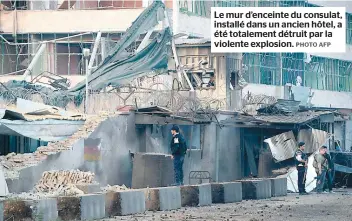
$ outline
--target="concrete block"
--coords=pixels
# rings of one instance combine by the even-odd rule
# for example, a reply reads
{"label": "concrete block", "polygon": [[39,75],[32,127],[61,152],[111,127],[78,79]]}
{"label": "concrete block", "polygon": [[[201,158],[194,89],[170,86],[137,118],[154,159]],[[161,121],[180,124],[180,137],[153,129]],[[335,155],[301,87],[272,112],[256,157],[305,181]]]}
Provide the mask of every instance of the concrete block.
{"label": "concrete block", "polygon": [[239,181],[242,183],[242,193],[243,199],[263,199],[270,198],[271,196],[271,181],[268,179],[264,179],[258,180],[260,179],[257,179],[253,180],[243,180]]}
{"label": "concrete block", "polygon": [[[170,156],[164,154],[150,153],[135,153],[133,161],[132,184],[132,188],[136,189],[141,188],[146,188],[165,187],[169,186],[174,183],[173,168],[173,164],[172,160]],[[154,171],[158,171],[157,173]]]}
{"label": "concrete block", "polygon": [[81,220],[93,220],[98,219],[105,218],[105,194],[92,194],[90,195],[85,195],[80,197],[81,218]]}
{"label": "concrete block", "polygon": [[147,210],[156,211],[164,211],[173,210],[181,208],[181,198],[180,187],[164,187],[162,188],[152,188],[144,189],[145,193],[146,201],[146,208]]}
{"label": "concrete block", "polygon": [[202,206],[211,205],[212,201],[212,197],[211,184],[200,184],[202,185],[197,185],[181,186],[181,203],[182,207],[189,206]]}
{"label": "concrete block", "polygon": [[32,200],[6,200],[1,206],[1,210],[0,216],[2,214],[1,218],[5,218],[5,220],[9,219],[20,220],[24,219],[48,221],[55,220],[58,218],[57,202],[55,198],[46,198],[48,199]]}
{"label": "concrete block", "polygon": [[272,178],[270,179],[271,183],[271,195],[272,197],[285,196],[287,195],[287,178]]}
{"label": "concrete block", "polygon": [[81,216],[81,208],[80,197],[72,196],[72,197],[67,196],[63,197],[58,197],[57,200],[58,213],[59,219],[64,220],[62,221],[76,220],[80,220]]}
{"label": "concrete block", "polygon": [[7,180],[6,178],[6,184],[7,182],[8,189],[10,193],[18,193],[22,192],[20,190],[20,186],[19,179],[12,179],[8,178]]}
{"label": "concrete block", "polygon": [[140,213],[144,213],[146,209],[144,191],[142,190],[128,190],[126,191],[114,192],[110,191],[105,194],[105,206],[106,216],[110,217],[111,216],[124,215],[128,215]]}
{"label": "concrete block", "polygon": [[9,191],[7,183],[5,179],[5,177],[2,167],[0,167],[0,196],[7,196],[9,193]]}
{"label": "concrete block", "polygon": [[36,200],[31,202],[32,213],[32,217],[34,220],[38,220],[47,221],[57,220],[58,216],[58,213],[57,202],[56,198],[46,198],[48,199],[44,199]]}
{"label": "concrete block", "polygon": [[4,207],[3,202],[0,202],[0,221],[4,221]]}
{"label": "concrete block", "polygon": [[100,185],[98,184],[79,184],[75,186],[86,194],[89,194],[101,192]]}
{"label": "concrete block", "polygon": [[31,201],[27,200],[22,200],[12,199],[8,199],[10,200],[5,200],[3,203],[3,214],[4,220],[18,220],[31,219],[32,217],[32,209],[30,208],[31,204]]}
{"label": "concrete block", "polygon": [[242,201],[242,184],[239,182],[229,182],[225,183],[213,183],[211,184],[212,192],[212,203],[231,203],[238,202]]}

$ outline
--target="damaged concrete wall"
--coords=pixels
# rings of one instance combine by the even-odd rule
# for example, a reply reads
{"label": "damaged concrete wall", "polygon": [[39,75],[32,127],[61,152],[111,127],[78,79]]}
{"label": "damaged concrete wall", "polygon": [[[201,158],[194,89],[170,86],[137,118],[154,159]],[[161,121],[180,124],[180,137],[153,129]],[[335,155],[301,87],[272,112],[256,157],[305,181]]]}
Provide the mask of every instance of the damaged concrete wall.
{"label": "damaged concrete wall", "polygon": [[30,191],[41,177],[43,172],[49,170],[68,170],[73,169],[90,170],[96,174],[96,180],[103,185],[109,184],[112,185],[120,185],[124,184],[127,186],[131,186],[132,170],[132,163],[129,151],[136,152],[139,150],[139,139],[136,139],[137,135],[134,119],[134,114],[133,113],[126,115],[119,115],[115,117],[109,118],[100,124],[88,137],[94,139],[99,138],[101,141],[101,160],[94,162],[86,162],[84,156],[84,139],[82,138],[75,143],[70,150],[64,151],[51,155],[49,155],[47,159],[36,165],[20,170],[19,180],[13,180],[8,182],[10,192],[17,192]]}
{"label": "damaged concrete wall", "polygon": [[241,178],[241,160],[240,137],[240,129],[232,127],[221,128],[217,127],[217,148],[219,152],[217,162],[218,160],[218,177],[217,181],[219,182],[232,181]]}
{"label": "damaged concrete wall", "polygon": [[[96,179],[100,184],[121,185],[131,186],[132,178],[132,159],[129,152],[149,152],[162,153],[166,154],[170,153],[169,144],[171,137],[170,129],[172,125],[163,126],[156,134],[151,133],[151,125],[144,130],[135,126],[135,117],[134,113],[131,113],[110,118],[102,122],[89,136],[89,138],[96,139],[100,139],[100,148],[101,156],[100,160],[94,161],[86,161],[85,156],[84,138],[78,140],[72,147],[72,149],[48,156],[48,158],[41,163],[37,165],[20,170],[19,182],[9,182],[9,188],[11,192],[15,192],[30,191],[41,177],[43,172],[49,170],[62,170],[79,169],[85,171],[90,171],[96,173]],[[213,123],[204,127],[201,141],[200,133],[190,133],[190,126],[182,126],[181,129],[183,131],[188,142],[190,142],[190,136],[197,142],[202,142],[199,148],[197,144],[194,144],[195,148],[190,153],[186,155],[184,166],[184,180],[186,184],[189,182],[188,176],[190,171],[200,170],[209,172],[213,180],[220,181],[229,181],[241,178],[241,165],[240,132],[238,128],[219,128],[218,124]]]}
{"label": "damaged concrete wall", "polygon": [[[190,171],[208,171],[213,180],[224,181],[229,181],[241,178],[241,161],[240,138],[240,130],[237,128],[219,128],[217,124],[213,123],[209,125],[203,125],[204,129],[201,130],[199,125],[193,127],[193,131],[191,132],[193,126],[179,126],[188,144],[193,149],[185,155],[184,170],[184,180],[185,184],[189,184],[189,175]],[[171,137],[170,129],[172,125],[168,125],[159,130],[155,127],[149,126],[146,127],[146,148],[147,152],[170,154],[169,144]]]}
{"label": "damaged concrete wall", "polygon": [[134,114],[130,113],[129,115],[120,115],[105,121],[88,137],[93,138],[100,138],[102,143],[101,144],[102,155],[101,162],[96,162],[95,171],[98,180],[101,184],[120,185],[124,184],[127,186],[131,186],[132,172],[132,163],[130,155],[130,151],[135,152],[139,151],[139,141],[136,130]]}

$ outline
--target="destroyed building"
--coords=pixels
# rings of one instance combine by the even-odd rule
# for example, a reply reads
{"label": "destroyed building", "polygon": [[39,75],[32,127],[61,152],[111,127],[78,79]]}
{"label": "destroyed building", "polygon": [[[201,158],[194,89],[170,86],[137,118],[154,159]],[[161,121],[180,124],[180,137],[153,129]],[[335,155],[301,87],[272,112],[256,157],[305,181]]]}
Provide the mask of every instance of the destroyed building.
{"label": "destroyed building", "polygon": [[[65,1],[4,1],[0,1],[0,80],[1,104],[4,115],[0,122],[1,140],[4,144],[1,151],[4,174],[10,193],[28,192],[36,188],[47,190],[42,185],[48,184],[44,178],[51,174],[75,176],[70,170],[90,171],[95,174],[94,178],[101,186],[114,185],[125,185],[130,188],[167,186],[172,183],[172,167],[169,152],[170,129],[172,124],[179,124],[191,148],[185,160],[185,184],[197,182],[219,182],[232,181],[248,177],[266,177],[275,176],[273,170],[291,167],[290,160],[298,142],[302,140],[310,145],[309,153],[313,153],[320,145],[327,144],[333,153],[337,143],[345,153],[352,147],[352,123],[351,32],[352,16],[347,12],[347,52],[343,54],[264,53],[212,54],[210,48],[209,16],[210,6],[283,6],[316,7],[313,1],[165,1],[165,5],[157,1]],[[66,129],[58,129],[56,134],[48,127],[59,124]],[[16,121],[31,128],[26,130],[16,127]],[[31,139],[14,144],[10,139]],[[12,152],[26,154],[22,155],[6,155]],[[52,186],[64,183],[62,179]],[[160,174],[154,174],[153,170],[160,170]],[[282,174],[293,172],[286,169]],[[342,166],[352,167],[340,162]],[[67,171],[62,173],[50,171]]]}

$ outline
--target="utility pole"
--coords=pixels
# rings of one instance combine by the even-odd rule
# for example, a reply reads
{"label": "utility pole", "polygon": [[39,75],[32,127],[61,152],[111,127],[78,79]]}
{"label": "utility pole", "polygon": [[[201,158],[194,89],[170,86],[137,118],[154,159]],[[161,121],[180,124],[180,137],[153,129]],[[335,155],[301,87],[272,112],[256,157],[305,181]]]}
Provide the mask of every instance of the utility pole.
{"label": "utility pole", "polygon": [[89,68],[89,61],[90,49],[86,48],[83,49],[83,54],[85,62],[85,67],[86,77],[85,82],[86,80],[85,93],[86,91],[85,96],[85,114],[89,113],[88,112],[88,92],[89,94],[88,85]]}

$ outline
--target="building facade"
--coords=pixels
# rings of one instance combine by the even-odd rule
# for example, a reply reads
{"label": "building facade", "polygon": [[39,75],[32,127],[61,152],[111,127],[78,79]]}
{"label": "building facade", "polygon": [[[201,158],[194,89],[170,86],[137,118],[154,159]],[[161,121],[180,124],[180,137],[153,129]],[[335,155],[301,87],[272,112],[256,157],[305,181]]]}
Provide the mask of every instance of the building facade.
{"label": "building facade", "polygon": [[[285,98],[285,85],[290,84],[296,85],[297,78],[302,80],[302,86],[311,90],[311,104],[318,108],[328,108],[344,110],[348,113],[352,108],[352,5],[349,1],[287,0],[254,0],[250,1],[230,0],[218,0],[210,1],[188,0],[169,1],[165,1],[174,34],[186,34],[192,38],[210,38],[210,7],[215,6],[229,7],[233,6],[240,7],[248,6],[261,7],[306,7],[345,6],[347,11],[346,22],[346,53],[341,54],[269,53],[252,53],[217,55],[212,55],[206,42],[193,46],[186,42],[178,44],[178,52],[181,58],[182,65],[190,65],[198,62],[202,59],[206,60],[208,64],[196,70],[189,71],[188,75],[191,80],[193,74],[199,75],[202,81],[203,76],[209,80],[209,74],[213,73],[218,83],[215,88],[211,89],[195,86],[198,97],[214,101],[221,109],[233,109],[249,93],[257,95],[262,94],[280,99]],[[47,72],[62,75],[70,79],[73,85],[83,79],[86,69],[84,64],[83,49],[88,48],[93,49],[98,32],[102,32],[102,36],[95,61],[94,66],[98,66],[126,30],[150,2],[146,0],[113,0],[109,1],[61,0],[53,1],[49,0],[29,1],[1,1],[0,8],[0,67],[1,81],[6,81],[10,79],[19,79],[29,66],[44,42],[46,46],[30,73],[37,75]],[[344,141],[345,149],[352,145],[351,122],[344,122],[342,126],[335,130]],[[248,85],[239,93],[231,87],[230,83],[232,71],[239,71]],[[134,43],[136,49],[143,39],[143,35],[140,40]],[[170,70],[175,69],[175,65],[170,61]],[[185,81],[186,89],[191,89]]]}

